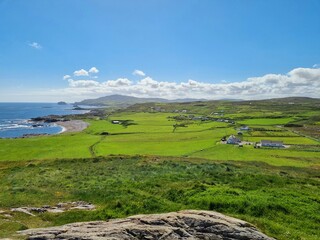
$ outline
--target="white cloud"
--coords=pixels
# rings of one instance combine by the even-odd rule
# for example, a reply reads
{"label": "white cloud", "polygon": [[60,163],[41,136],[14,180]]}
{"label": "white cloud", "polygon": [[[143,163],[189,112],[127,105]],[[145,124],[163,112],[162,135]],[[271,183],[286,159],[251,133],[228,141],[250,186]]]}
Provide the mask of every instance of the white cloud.
{"label": "white cloud", "polygon": [[[28,96],[26,95],[25,101],[35,99],[34,100],[42,98],[42,101],[56,99],[53,101],[58,101],[63,100],[72,102],[88,98],[94,98],[107,95],[116,94],[120,94],[141,97],[159,97],[171,99],[182,98],[200,98],[215,99],[228,98],[251,99],[262,99],[279,97],[294,96],[320,97],[320,68],[296,68],[285,74],[267,74],[263,76],[253,77],[247,79],[243,81],[234,82],[206,83],[191,79],[184,82],[178,82],[158,81],[150,77],[146,77],[138,82],[134,82],[126,78],[120,78],[113,80],[109,80],[102,82],[90,79],[86,80],[78,80],[68,79],[68,86],[62,89],[58,89],[33,91],[28,91]],[[0,101],[5,95],[9,99],[16,95],[12,93],[12,96],[5,93],[0,93]]]}
{"label": "white cloud", "polygon": [[97,74],[99,71],[96,67],[92,67],[91,69],[90,67],[89,73]]}
{"label": "white cloud", "polygon": [[[129,79],[125,78],[120,78],[116,80],[109,80],[105,82],[101,83],[97,81],[93,80],[75,80],[69,79],[69,87],[74,88],[86,88],[90,87],[95,88],[99,88],[102,90],[104,90],[110,87],[114,88],[121,87],[130,86],[132,83]],[[99,89],[95,89],[96,91]]]}
{"label": "white cloud", "polygon": [[29,43],[28,45],[33,48],[38,49],[42,49],[42,47],[39,43],[35,42],[31,42],[33,43]]}
{"label": "white cloud", "polygon": [[[88,70],[88,71],[84,69],[82,69],[74,71],[73,75],[76,77],[87,76],[89,76],[89,74],[95,74],[99,73],[99,70],[95,67],[93,67]],[[97,78],[97,76],[92,76],[92,78]]]}
{"label": "white cloud", "polygon": [[74,76],[89,76],[89,75],[88,71],[84,70],[85,69],[82,69],[74,71],[73,75],[74,73]]}
{"label": "white cloud", "polygon": [[143,79],[138,82],[138,85],[142,87],[158,88],[159,86],[159,82],[158,82],[154,80],[150,77],[147,77]]}
{"label": "white cloud", "polygon": [[139,70],[134,70],[132,74],[136,76],[140,76],[143,77],[147,75],[143,72],[144,71]]}
{"label": "white cloud", "polygon": [[64,75],[63,78],[63,80],[67,80],[68,79],[72,77],[69,75]]}
{"label": "white cloud", "polygon": [[126,78],[120,78],[116,80],[110,80],[105,82],[100,85],[103,87],[121,87],[130,86],[132,83],[133,82]]}
{"label": "white cloud", "polygon": [[73,88],[90,88],[97,87],[99,86],[99,82],[92,80],[77,80],[69,79],[68,82],[69,82],[69,86]]}
{"label": "white cloud", "polygon": [[86,94],[98,94],[102,95],[113,94],[124,94],[143,97],[163,97],[171,99],[178,98],[201,98],[216,99],[230,97],[234,98],[253,99],[292,96],[302,96],[319,97],[320,87],[320,69],[308,68],[296,68],[286,74],[269,74],[259,77],[252,77],[242,81],[236,82],[206,83],[190,79],[189,81],[179,83],[175,82],[158,81],[151,78],[147,77],[135,83],[126,78],[120,78],[116,80],[112,80],[101,82],[90,80],[72,81],[69,85],[70,91],[73,91],[72,88],[81,88],[85,87]]}

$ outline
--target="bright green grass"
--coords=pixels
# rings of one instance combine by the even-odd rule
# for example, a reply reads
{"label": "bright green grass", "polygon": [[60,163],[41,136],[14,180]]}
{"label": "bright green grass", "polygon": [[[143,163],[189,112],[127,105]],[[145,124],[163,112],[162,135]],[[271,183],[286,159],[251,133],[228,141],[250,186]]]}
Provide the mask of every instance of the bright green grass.
{"label": "bright green grass", "polygon": [[99,136],[91,135],[81,133],[79,134],[65,134],[52,136],[40,137],[25,138],[17,139],[0,139],[0,161],[7,160],[16,160],[21,161],[21,160],[44,159],[67,158],[82,157],[90,157],[91,155],[89,150],[89,146],[95,143],[100,138]]}
{"label": "bright green grass", "polygon": [[[86,120],[91,124],[83,133],[69,134],[64,134],[52,136],[20,139],[0,139],[0,160],[18,160],[43,159],[70,158],[78,157],[79,158],[95,156],[104,156],[112,154],[123,154],[134,155],[139,154],[148,155],[171,156],[193,156],[215,160],[261,161],[274,165],[281,166],[303,166],[319,164],[319,159],[314,151],[309,152],[297,151],[299,152],[288,151],[284,149],[276,149],[266,151],[253,149],[252,146],[242,149],[232,146],[227,146],[219,144],[221,137],[236,133],[234,126],[230,126],[226,123],[216,122],[186,121],[177,121],[169,117],[175,116],[177,114],[163,113],[122,113],[111,116],[106,120]],[[287,144],[319,144],[319,142],[306,138],[297,135],[288,131],[275,132],[269,131],[244,132],[243,140],[258,142],[262,139],[280,140]],[[126,127],[118,124],[112,124],[110,120],[131,120],[134,125],[130,125]],[[280,130],[271,126],[258,126],[261,128],[273,130]],[[173,124],[185,124],[186,127],[179,127],[174,130]],[[108,133],[108,135],[101,136],[102,133]],[[291,157],[295,157],[294,161]]]}
{"label": "bright green grass", "polygon": [[244,133],[244,136],[261,137],[299,137],[301,136],[297,134],[289,131],[278,131],[280,132],[274,131],[251,131],[247,133],[249,134]]}
{"label": "bright green grass", "polygon": [[301,152],[296,150],[286,149],[278,149],[266,148],[254,149],[252,145],[244,145],[244,147],[240,148],[238,146],[225,144],[218,144],[210,148],[190,154],[190,156],[194,157],[198,157],[215,160],[224,159],[224,160],[243,161],[253,161],[264,162],[276,166],[290,166],[305,167],[311,165],[318,165],[320,162],[320,157],[319,152]]}
{"label": "bright green grass", "polygon": [[[62,214],[46,214],[30,217],[16,212],[11,220],[0,215],[0,237],[10,237],[15,231],[30,227],[41,227],[79,221],[99,220],[142,213],[166,212],[184,209],[204,209],[215,210],[247,220],[255,224],[265,232],[279,239],[306,239],[315,240],[319,234],[317,228],[319,221],[319,189],[318,174],[316,170],[320,165],[319,142],[303,137],[272,125],[283,124],[284,120],[292,122],[293,118],[265,119],[248,119],[256,122],[249,126],[270,130],[244,132],[243,140],[258,141],[262,139],[281,140],[286,144],[300,144],[288,149],[254,149],[252,145],[246,145],[241,148],[220,143],[221,137],[237,133],[235,126],[218,122],[177,121],[169,117],[178,115],[171,113],[123,113],[114,114],[106,120],[87,120],[91,125],[81,133],[19,139],[0,139],[0,208],[7,210],[15,206],[36,206],[66,201],[81,200],[90,201],[98,205],[98,210],[94,212],[75,211]],[[111,123],[111,120],[131,120],[134,125],[124,126]],[[140,155],[140,157],[117,156],[113,157],[104,157],[117,154]],[[175,124],[185,124],[186,127],[177,127],[173,133]],[[279,133],[271,130],[284,130]],[[276,123],[272,120],[283,121]]]}
{"label": "bright green grass", "polygon": [[[167,132],[148,132],[148,127],[145,126],[134,134],[123,134],[107,136],[96,148],[98,155],[119,154],[144,154],[151,155],[174,156],[188,155],[196,151],[213,146],[220,140],[221,136],[227,135],[232,133],[234,129],[226,128],[213,128],[218,124],[214,122],[212,123],[194,124],[187,127],[178,128],[173,134],[171,126]],[[151,129],[157,130],[153,125]],[[132,127],[137,127],[131,125],[128,129]],[[147,132],[142,132],[143,129]]]}
{"label": "bright green grass", "polygon": [[288,137],[272,136],[274,137],[266,136],[255,137],[247,136],[246,136],[242,138],[244,139],[253,142],[260,142],[260,140],[266,140],[279,141],[283,141],[284,144],[302,144],[309,145],[307,144],[314,145],[312,144],[319,145],[320,145],[320,142],[319,142],[315,140],[304,137]]}
{"label": "bright green grass", "polygon": [[291,122],[295,120],[294,118],[258,118],[254,119],[250,119],[239,121],[240,124],[253,125],[280,125],[285,124]]}
{"label": "bright green grass", "polygon": [[240,110],[242,111],[238,111],[235,113],[228,113],[224,114],[224,116],[230,118],[234,119],[243,118],[247,118],[249,114],[251,116],[249,117],[257,118],[274,117],[281,117],[283,116],[283,112],[277,111],[279,112],[275,112],[253,111],[249,107],[245,109]]}
{"label": "bright green grass", "polygon": [[54,225],[62,225],[70,222],[100,220],[123,217],[131,215],[175,211],[183,209],[193,209],[214,210],[249,221],[269,235],[281,240],[289,239],[296,240],[317,240],[319,235],[319,183],[317,179],[318,173],[316,169],[308,168],[277,167],[257,162],[252,163],[244,162],[216,162],[200,159],[145,157],[134,157],[118,156],[104,158],[55,160],[20,162],[0,162],[0,209],[9,212],[10,207],[27,206],[38,206],[55,204],[59,202],[82,200],[94,203],[99,207],[96,211],[73,211],[60,214],[38,214],[34,217],[19,213],[14,214],[11,218],[1,215],[0,220],[0,237],[12,237],[16,230]]}

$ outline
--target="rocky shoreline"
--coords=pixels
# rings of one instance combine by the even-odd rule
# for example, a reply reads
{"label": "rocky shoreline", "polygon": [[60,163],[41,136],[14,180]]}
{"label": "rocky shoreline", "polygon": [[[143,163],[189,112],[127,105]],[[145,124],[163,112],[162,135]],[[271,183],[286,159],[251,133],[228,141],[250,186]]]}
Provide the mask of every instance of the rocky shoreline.
{"label": "rocky shoreline", "polygon": [[[40,128],[46,125],[60,126],[63,129],[59,132],[55,134],[58,134],[70,132],[80,132],[87,128],[89,125],[88,123],[82,120],[72,120],[66,119],[62,117],[58,117],[54,116],[55,117],[49,116],[51,117],[46,116],[48,117],[42,117],[36,118],[31,120],[33,124],[33,127],[38,127]],[[20,138],[27,138],[41,136],[49,136],[54,134],[42,133],[40,134],[25,134]]]}
{"label": "rocky shoreline", "polygon": [[[69,132],[78,132],[82,131],[87,128],[89,124],[80,119],[86,118],[99,117],[104,117],[105,113],[103,109],[92,109],[87,113],[80,114],[64,115],[51,115],[40,117],[36,117],[29,120],[33,127],[41,127],[45,125],[52,124],[58,125],[58,126],[62,127],[62,129],[58,134]],[[40,136],[47,136],[52,134],[47,134],[43,133],[45,134],[24,134],[21,138],[26,138]]]}

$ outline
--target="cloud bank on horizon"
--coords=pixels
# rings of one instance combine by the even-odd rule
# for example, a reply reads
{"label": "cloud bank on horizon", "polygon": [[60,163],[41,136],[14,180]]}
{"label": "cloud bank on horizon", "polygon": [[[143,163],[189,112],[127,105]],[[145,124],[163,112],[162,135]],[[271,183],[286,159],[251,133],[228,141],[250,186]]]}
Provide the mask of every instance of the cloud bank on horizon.
{"label": "cloud bank on horizon", "polygon": [[135,70],[132,74],[142,78],[138,81],[134,81],[127,78],[119,78],[114,80],[98,81],[93,79],[77,80],[76,78],[80,76],[89,76],[89,73],[98,73],[99,71],[96,67],[92,67],[89,71],[82,69],[74,72],[74,78],[67,74],[63,77],[69,82],[67,88],[56,90],[51,90],[52,93],[57,92],[67,95],[72,95],[76,100],[90,97],[91,98],[114,94],[119,94],[140,97],[158,97],[170,99],[183,98],[200,98],[213,99],[230,98],[253,99],[257,99],[292,96],[297,96],[320,97],[320,68],[296,68],[285,74],[269,74],[259,77],[251,77],[243,81],[226,83],[206,83],[199,81],[190,79],[185,82],[172,82],[155,80],[140,70]]}
{"label": "cloud bank on horizon", "polygon": [[62,77],[66,84],[66,88],[48,89],[42,89],[18,92],[3,91],[0,95],[0,101],[32,101],[41,102],[52,101],[50,102],[65,100],[63,101],[74,102],[89,98],[96,98],[108,95],[118,94],[139,97],[145,97],[174,99],[183,98],[218,99],[228,98],[239,99],[263,99],[283,97],[296,96],[320,98],[320,68],[317,64],[310,68],[305,68],[301,67],[293,69],[285,74],[268,74],[258,77],[250,77],[243,81],[232,82],[210,83],[203,82],[191,79],[183,82],[173,82],[156,80],[149,76],[141,70],[133,70],[134,79],[141,78],[137,81],[125,77],[103,81],[97,81],[99,69],[95,67],[86,70],[84,69],[76,70],[71,74],[67,74]]}

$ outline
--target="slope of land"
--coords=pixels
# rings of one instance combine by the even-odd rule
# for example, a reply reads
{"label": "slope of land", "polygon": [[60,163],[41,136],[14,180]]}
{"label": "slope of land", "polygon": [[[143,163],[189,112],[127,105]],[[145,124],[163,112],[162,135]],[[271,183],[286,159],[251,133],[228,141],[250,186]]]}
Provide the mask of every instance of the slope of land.
{"label": "slope of land", "polygon": [[[0,178],[0,237],[14,236],[15,231],[30,228],[54,226],[75,222],[101,220],[126,217],[137,214],[147,214],[176,211],[184,209],[192,209],[213,210],[248,221],[270,236],[280,239],[308,239],[317,240],[320,233],[318,227],[319,219],[319,168],[275,167],[260,162],[220,161],[214,161],[202,159],[157,157],[127,156],[104,157],[87,159],[73,159],[0,162],[1,173]],[[10,212],[11,208],[24,206],[41,207],[45,205],[53,206],[61,202],[72,202],[83,201],[94,204],[98,209],[91,211],[72,210],[61,213],[40,212],[33,212],[34,216],[18,212]]]}
{"label": "slope of land", "polygon": [[[189,209],[215,210],[251,222],[265,233],[278,239],[319,239],[319,213],[320,121],[320,99],[296,98],[256,101],[221,101],[182,103],[151,103],[137,104],[123,110],[102,112],[92,115],[76,116],[77,119],[87,122],[90,126],[81,132],[68,132],[58,135],[19,139],[0,139],[0,237],[12,237],[17,230],[58,225],[79,221],[103,220],[141,214],[159,213]],[[93,211],[74,210],[58,214],[36,212],[32,216],[19,212],[11,212],[10,208],[54,206],[61,202],[73,202],[82,201],[93,203],[98,208]],[[285,148],[255,148],[256,143],[262,140],[283,141]],[[242,145],[225,144],[221,139],[233,135],[242,140]],[[243,125],[248,126],[247,130],[240,130]]]}
{"label": "slope of land", "polygon": [[[154,112],[145,113],[137,112],[120,112],[109,115],[107,119],[85,119],[89,124],[88,128],[80,133],[69,133],[53,136],[47,136],[29,139],[0,139],[1,146],[0,153],[0,161],[8,160],[17,161],[36,159],[65,158],[77,158],[95,156],[103,156],[111,154],[122,154],[133,155],[138,154],[168,156],[184,156],[205,158],[215,160],[260,161],[279,166],[318,166],[320,160],[319,151],[320,141],[316,138],[306,136],[283,125],[297,120],[293,117],[279,118],[273,119],[269,118],[245,119],[233,123],[222,121],[222,115],[215,119],[204,120],[206,121],[189,119],[189,114]],[[245,131],[238,137],[252,145],[244,144],[241,149],[237,145],[221,144],[221,138],[232,134],[237,135],[242,124],[249,123],[250,131]],[[276,148],[270,149],[254,149],[254,143],[263,140],[283,141],[290,148],[280,149]]]}

